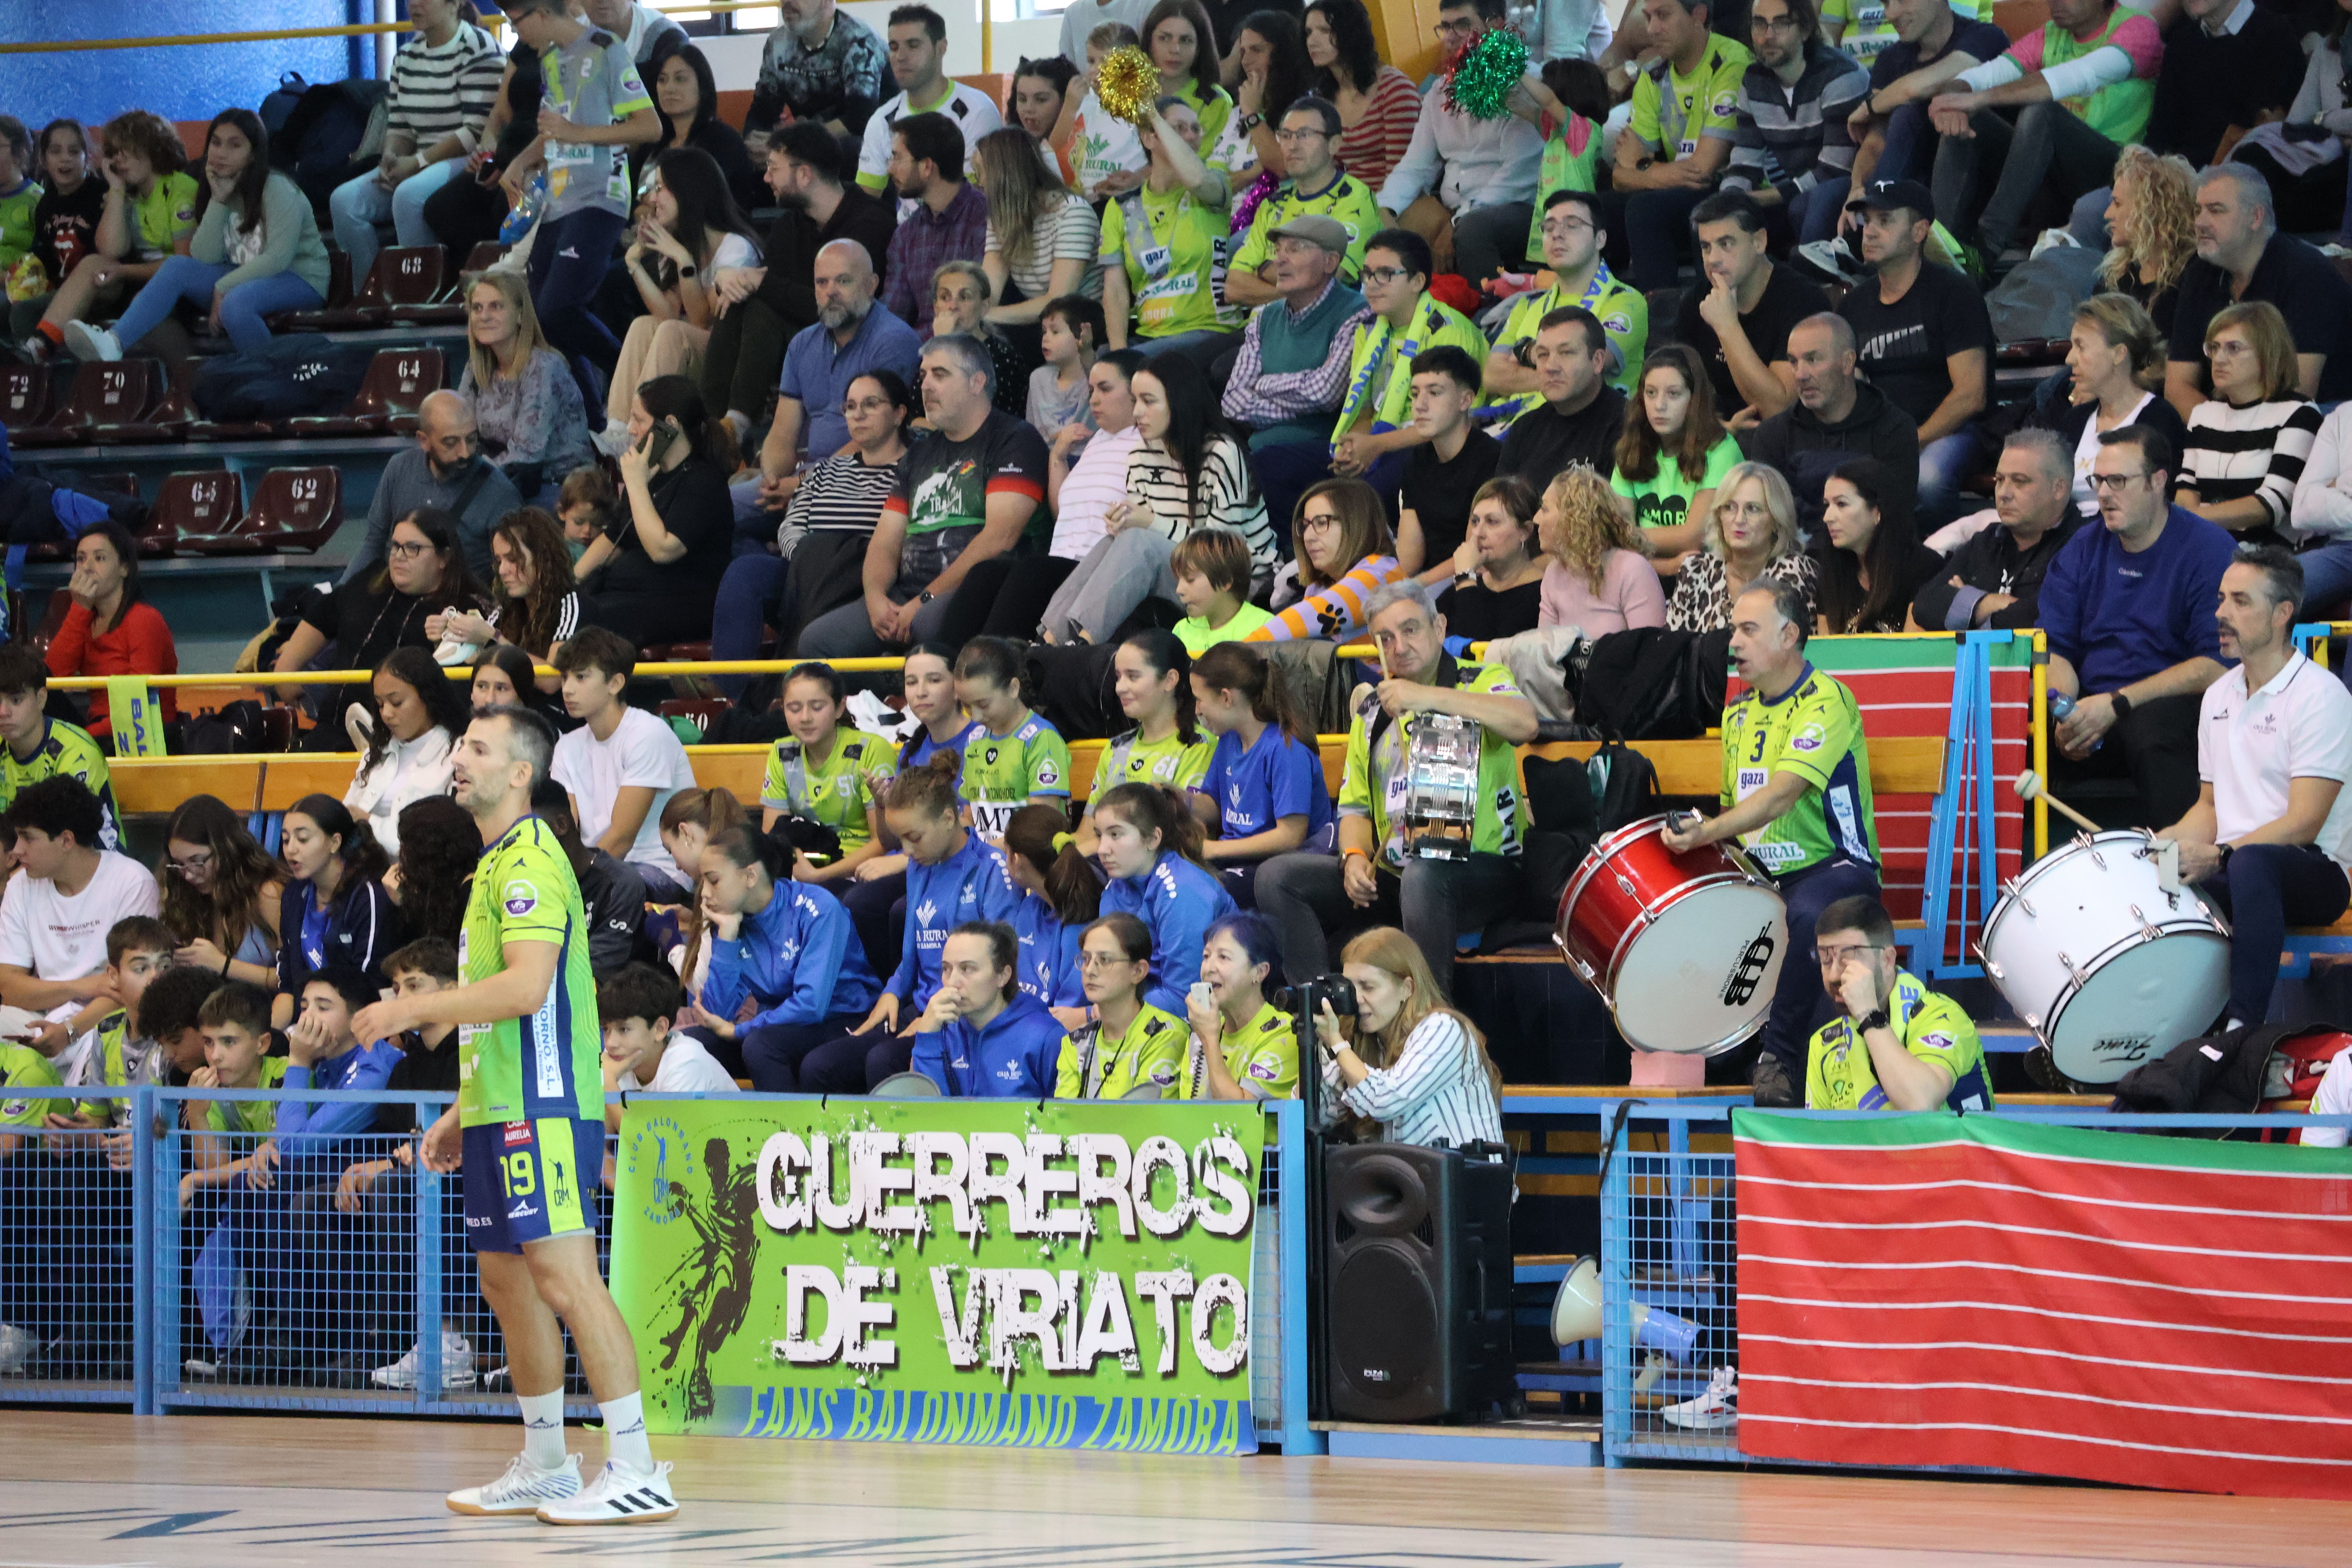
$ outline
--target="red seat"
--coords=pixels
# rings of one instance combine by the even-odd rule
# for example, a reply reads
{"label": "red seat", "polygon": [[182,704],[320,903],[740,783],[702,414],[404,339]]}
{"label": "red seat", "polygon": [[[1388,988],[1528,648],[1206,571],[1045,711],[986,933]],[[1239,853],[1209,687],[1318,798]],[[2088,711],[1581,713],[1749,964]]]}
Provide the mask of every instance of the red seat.
{"label": "red seat", "polygon": [[454,298],[455,279],[446,276],[446,252],[439,246],[399,248],[387,253],[394,265],[384,285],[388,319],[396,325],[456,325],[465,320],[464,302]]}
{"label": "red seat", "polygon": [[303,416],[283,422],[284,433],[290,436],[406,434],[417,429],[417,410],[425,397],[444,385],[443,352],[436,348],[404,348],[378,351],[350,405],[338,416]]}
{"label": "red seat", "polygon": [[84,444],[142,420],[159,399],[165,381],[160,363],[150,358],[82,363],[76,371],[65,404],[47,423],[12,434],[12,440],[23,447],[52,447]]}
{"label": "red seat", "polygon": [[0,424],[13,433],[40,426],[49,410],[50,379],[47,366],[12,364],[0,367]]}
{"label": "red seat", "polygon": [[460,270],[461,278],[471,278],[488,270],[504,257],[509,247],[496,241],[480,242],[473,247]]}
{"label": "red seat", "polygon": [[226,468],[173,473],[163,481],[152,507],[148,529],[142,531],[142,540],[159,536],[175,540],[184,535],[209,536],[231,531],[240,525],[243,513],[242,485],[237,474]]}
{"label": "red seat", "polygon": [[100,445],[119,445],[184,440],[195,416],[191,390],[195,362],[181,359],[167,369],[163,395],[142,419],[98,426],[93,432],[93,439]]}
{"label": "red seat", "polygon": [[[30,626],[20,639],[37,656],[45,656],[47,648],[62,627],[62,624],[72,605],[70,592],[64,588],[50,590],[45,611],[37,626]],[[32,595],[25,595],[28,609]]]}
{"label": "red seat", "polygon": [[[268,320],[274,332],[336,329],[348,330],[369,324],[362,315],[355,313],[360,301],[355,300],[350,257],[341,250],[330,251],[330,285],[322,309],[283,312]],[[373,284],[373,271],[368,283]]]}
{"label": "red seat", "polygon": [[179,549],[196,554],[271,553],[283,551],[315,552],[341,526],[340,471],[332,466],[271,469],[262,477],[244,517],[218,529],[197,532],[182,530],[176,541]]}

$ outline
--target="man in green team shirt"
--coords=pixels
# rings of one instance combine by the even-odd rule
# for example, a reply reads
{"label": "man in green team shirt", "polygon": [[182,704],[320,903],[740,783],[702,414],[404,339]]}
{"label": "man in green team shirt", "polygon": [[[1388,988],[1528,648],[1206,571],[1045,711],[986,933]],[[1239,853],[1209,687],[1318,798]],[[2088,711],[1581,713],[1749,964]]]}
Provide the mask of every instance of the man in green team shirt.
{"label": "man in green team shirt", "polygon": [[1360,274],[1367,240],[1382,226],[1375,197],[1363,181],[1340,170],[1334,160],[1333,144],[1343,127],[1339,109],[1328,100],[1311,94],[1297,100],[1285,112],[1276,134],[1284,152],[1287,180],[1260,203],[1233,259],[1224,283],[1227,304],[1255,309],[1282,297],[1273,276],[1273,255],[1276,232],[1298,216],[1321,214],[1342,224],[1350,240],[1339,269],[1339,282],[1353,287]]}
{"label": "man in green team shirt", "polygon": [[1557,277],[1551,289],[1522,294],[1513,306],[1491,352],[1485,356],[1485,387],[1479,421],[1496,420],[1496,430],[1542,401],[1539,373],[1533,365],[1533,346],[1541,321],[1556,308],[1581,305],[1600,321],[1609,346],[1608,382],[1631,397],[1637,395],[1640,371],[1646,351],[1647,303],[1642,293],[1615,278],[1601,256],[1608,238],[1601,199],[1591,193],[1561,190],[1544,196],[1540,229],[1545,263]]}
{"label": "man in green team shirt", "polygon": [[1393,496],[1402,479],[1406,450],[1426,440],[1412,420],[1410,364],[1423,350],[1450,344],[1474,355],[1485,353],[1486,339],[1476,324],[1428,292],[1433,263],[1427,239],[1409,229],[1392,228],[1377,233],[1367,242],[1361,279],[1366,301],[1374,313],[1354,328],[1348,375],[1332,441],[1332,473],[1365,479],[1385,498]]}
{"label": "man in green team shirt", "polygon": [[1823,910],[1843,898],[1879,898],[1878,855],[1869,769],[1855,699],[1843,684],[1812,668],[1804,653],[1811,617],[1801,591],[1772,579],[1749,587],[1733,605],[1731,651],[1747,690],[1726,707],[1722,735],[1724,773],[1719,816],[1667,827],[1663,839],[1676,853],[1733,837],[1776,882],[1786,902],[1788,942],[1799,950],[1785,952],[1752,1078],[1758,1105],[1796,1106],[1805,1077],[1808,1044],[1826,996],[1819,967],[1801,950]]}
{"label": "man in green team shirt", "polygon": [[[458,988],[399,995],[364,1008],[352,1022],[360,1038],[396,1039],[406,1030],[446,1023],[459,1026],[460,1099],[425,1132],[421,1157],[433,1172],[463,1171],[466,1226],[478,1260],[482,1289],[500,1322],[525,1427],[525,1449],[495,1482],[450,1493],[449,1508],[466,1515],[536,1515],[543,1523],[603,1524],[672,1518],[678,1506],[647,1446],[633,1335],[599,1274],[593,1203],[604,1150],[601,1037],[583,900],[561,842],[529,804],[550,773],[555,737],[546,721],[520,708],[496,705],[478,712],[454,751],[451,793],[473,816],[484,845],[460,932]],[[609,1463],[586,1488],[562,1442],[565,1328],[606,1423]]]}

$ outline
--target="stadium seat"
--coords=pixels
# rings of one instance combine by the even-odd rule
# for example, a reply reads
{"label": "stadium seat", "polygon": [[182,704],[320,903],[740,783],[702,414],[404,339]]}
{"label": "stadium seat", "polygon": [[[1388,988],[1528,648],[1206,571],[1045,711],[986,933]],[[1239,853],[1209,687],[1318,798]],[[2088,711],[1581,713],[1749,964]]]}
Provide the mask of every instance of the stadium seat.
{"label": "stadium seat", "polygon": [[509,247],[495,241],[478,243],[472,248],[460,270],[461,279],[469,279],[489,269],[507,253]]}
{"label": "stadium seat", "polygon": [[340,470],[331,467],[272,468],[261,478],[245,514],[203,534],[182,530],[176,541],[178,549],[195,554],[232,554],[316,552],[341,524]]}
{"label": "stadium seat", "polygon": [[454,296],[457,280],[446,275],[446,252],[439,246],[402,248],[390,253],[398,258],[385,286],[388,321],[396,325],[458,325],[465,320],[464,303]]}
{"label": "stadium seat", "polygon": [[71,595],[68,589],[61,587],[49,591],[45,610],[37,625],[31,627],[21,639],[37,655],[43,656],[62,627],[63,621],[72,606]]}
{"label": "stadium seat", "polygon": [[45,367],[14,364],[0,367],[0,421],[12,434],[38,426],[46,417],[49,404],[49,377]]}
{"label": "stadium seat", "polygon": [[163,481],[152,508],[149,533],[168,530],[174,542],[184,536],[217,534],[231,529],[243,514],[242,483],[236,473],[225,468],[173,473]]}
{"label": "stadium seat", "polygon": [[[370,323],[355,310],[361,301],[355,299],[349,254],[337,249],[330,251],[330,283],[325,304],[320,310],[289,311],[268,319],[273,332],[354,329]],[[373,287],[375,279],[372,270],[368,284]]]}
{"label": "stadium seat", "polygon": [[83,363],[74,372],[68,396],[54,416],[44,424],[12,433],[12,442],[26,447],[46,447],[88,444],[99,438],[100,431],[110,431],[141,421],[157,402],[164,383],[162,366],[156,360],[143,358]]}
{"label": "stadium seat", "polygon": [[416,412],[425,396],[444,385],[444,358],[439,348],[410,348],[382,350],[374,357],[349,407],[338,416],[301,416],[283,422],[285,434],[294,437],[412,434],[417,426]]}
{"label": "stadium seat", "polygon": [[93,439],[100,445],[121,445],[159,442],[176,442],[184,439],[195,416],[191,389],[196,362],[183,359],[168,367],[162,396],[142,418],[111,425],[102,425],[93,429]]}

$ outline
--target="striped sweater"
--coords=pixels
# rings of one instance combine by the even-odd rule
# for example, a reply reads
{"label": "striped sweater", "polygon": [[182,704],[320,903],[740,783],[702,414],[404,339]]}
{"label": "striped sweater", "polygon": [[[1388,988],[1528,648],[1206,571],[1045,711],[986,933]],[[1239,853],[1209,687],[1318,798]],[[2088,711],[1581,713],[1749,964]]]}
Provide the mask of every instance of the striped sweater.
{"label": "striped sweater", "polygon": [[413,151],[422,153],[454,134],[468,151],[476,147],[503,77],[506,58],[490,36],[480,27],[461,23],[446,43],[434,47],[419,36],[398,52],[394,62],[388,100],[388,134],[413,138]]}
{"label": "striped sweater", "polygon": [[1431,1013],[1412,1027],[1393,1064],[1370,1069],[1354,1087],[1345,1087],[1334,1061],[1324,1063],[1326,1120],[1335,1121],[1347,1110],[1378,1121],[1383,1142],[1429,1146],[1443,1138],[1457,1147],[1474,1142],[1502,1142],[1499,1107],[1483,1058],[1461,1016],[1449,1011]]}
{"label": "striped sweater", "polygon": [[2291,527],[2294,496],[2322,424],[2317,405],[2297,395],[2239,406],[2215,400],[2200,403],[2189,417],[2175,492],[2193,491],[2201,505],[2253,498],[2264,510],[2262,529],[2282,531]]}
{"label": "striped sweater", "polygon": [[1869,91],[1869,74],[1844,53],[1817,41],[1808,43],[1803,71],[1793,87],[1760,61],[1748,65],[1739,89],[1733,150],[1723,185],[1727,189],[1774,188],[1787,200],[1812,187],[1824,176],[1834,178],[1851,172],[1856,151],[1847,120]]}
{"label": "striped sweater", "polygon": [[1266,509],[1241,446],[1230,437],[1217,436],[1208,444],[1196,484],[1188,486],[1181,464],[1156,441],[1145,440],[1129,456],[1126,480],[1129,494],[1141,497],[1150,507],[1156,530],[1173,542],[1181,542],[1200,527],[1223,527],[1242,535],[1257,567],[1270,568],[1276,557],[1276,539]]}

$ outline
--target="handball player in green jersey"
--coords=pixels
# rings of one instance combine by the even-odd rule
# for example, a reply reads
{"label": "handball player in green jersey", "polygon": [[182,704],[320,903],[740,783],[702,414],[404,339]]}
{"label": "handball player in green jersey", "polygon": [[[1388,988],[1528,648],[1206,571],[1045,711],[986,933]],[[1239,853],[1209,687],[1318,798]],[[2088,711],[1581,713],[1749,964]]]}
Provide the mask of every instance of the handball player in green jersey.
{"label": "handball player in green jersey", "polygon": [[[547,779],[556,735],[544,719],[516,707],[494,706],[478,712],[453,753],[453,796],[473,815],[484,846],[460,934],[458,988],[392,998],[365,1009],[353,1023],[369,1038],[397,1038],[403,1030],[445,1023],[459,1028],[460,1100],[425,1133],[424,1158],[430,1170],[462,1172],[467,1232],[478,1254],[483,1290],[501,1326],[525,1427],[525,1448],[498,1480],[449,1494],[451,1510],[474,1516],[530,1514],[555,1525],[666,1521],[678,1510],[667,1483],[669,1464],[655,1464],[648,1447],[632,1333],[599,1274],[592,1205],[604,1152],[600,1031],[583,898],[557,835],[529,810],[532,792]],[[568,1328],[608,1430],[608,1463],[594,1482],[584,1486],[562,1439],[564,1330]]]}

